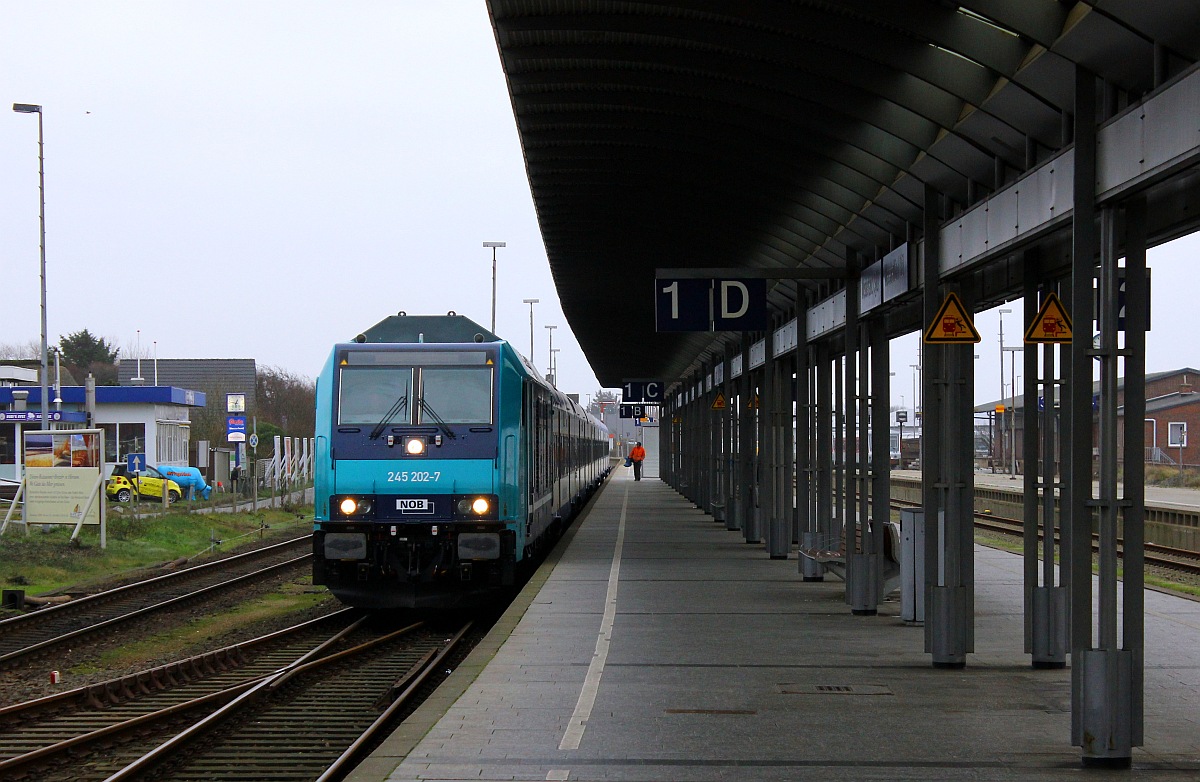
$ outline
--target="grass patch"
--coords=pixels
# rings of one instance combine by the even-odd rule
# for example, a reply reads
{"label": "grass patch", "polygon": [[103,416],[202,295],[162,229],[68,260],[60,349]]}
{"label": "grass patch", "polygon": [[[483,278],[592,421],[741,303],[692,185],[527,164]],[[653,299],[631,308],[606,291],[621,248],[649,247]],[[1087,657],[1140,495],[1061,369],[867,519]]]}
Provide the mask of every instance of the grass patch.
{"label": "grass patch", "polygon": [[194,645],[209,646],[206,642],[224,638],[241,629],[291,615],[298,615],[328,600],[330,595],[323,589],[313,589],[294,584],[285,586],[281,591],[253,599],[234,609],[211,616],[198,617],[185,624],[103,652],[98,659],[75,667],[71,672],[77,675],[136,666],[158,658],[166,648],[183,652]]}
{"label": "grass patch", "polygon": [[62,525],[44,526],[34,525],[26,535],[22,526],[11,526],[0,540],[0,587],[25,589],[29,595],[41,595],[111,579],[127,572],[184,558],[202,557],[208,553],[214,539],[221,541],[215,551],[225,553],[256,537],[262,527],[265,535],[306,534],[312,530],[312,510],[310,506],[302,511],[261,510],[257,513],[169,514],[137,518],[110,515],[108,525],[107,548],[100,548],[99,527],[85,527],[76,542],[69,541],[73,527]]}

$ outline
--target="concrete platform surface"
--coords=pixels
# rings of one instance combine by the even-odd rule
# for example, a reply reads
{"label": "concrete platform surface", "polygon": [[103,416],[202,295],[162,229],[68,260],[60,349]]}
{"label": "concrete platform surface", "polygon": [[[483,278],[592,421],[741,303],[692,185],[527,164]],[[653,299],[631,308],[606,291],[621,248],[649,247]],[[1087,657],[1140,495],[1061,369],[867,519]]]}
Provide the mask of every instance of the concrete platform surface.
{"label": "concrete platform surface", "polygon": [[796,559],[770,560],[760,545],[747,544],[659,481],[634,482],[622,474],[611,480],[509,613],[442,691],[349,778],[354,781],[457,780],[1058,780],[1075,777],[1200,780],[1200,603],[1147,591],[1146,740],[1129,771],[1083,770],[1079,749],[1070,745],[1070,670],[1032,670],[1022,649],[1021,560],[1015,555],[977,546],[976,645],[965,670],[935,670],[923,648],[923,630],[898,620],[899,603],[887,602],[876,617],[855,617],[846,605],[841,581],[801,582]]}

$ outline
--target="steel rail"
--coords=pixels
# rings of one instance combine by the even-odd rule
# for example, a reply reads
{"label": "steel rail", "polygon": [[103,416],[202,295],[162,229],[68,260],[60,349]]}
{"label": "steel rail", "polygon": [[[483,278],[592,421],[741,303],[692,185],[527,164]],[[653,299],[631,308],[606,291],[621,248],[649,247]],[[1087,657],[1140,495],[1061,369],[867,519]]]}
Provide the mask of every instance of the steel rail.
{"label": "steel rail", "polygon": [[0,668],[10,665],[15,661],[63,644],[76,639],[183,603],[251,581],[260,579],[279,571],[292,567],[310,560],[313,555],[309,553],[214,584],[98,622],[0,655]]}
{"label": "steel rail", "polygon": [[441,663],[455,650],[472,627],[473,623],[468,623],[453,636],[444,647],[435,654],[432,658],[416,667],[393,687],[393,693],[399,691],[385,710],[314,782],[329,782],[340,777],[343,771],[356,765],[362,755],[380,733],[390,725],[399,710],[411,702],[419,687],[425,684],[435,671],[441,667]]}
{"label": "steel rail", "polygon": [[[1200,574],[1200,552],[1196,552],[1164,546],[1160,544],[1148,543],[1143,545],[1146,564],[1190,574]],[[1019,536],[1024,525],[1024,520],[975,511],[973,515],[975,520],[975,526],[1004,534]],[[890,506],[894,509],[906,509],[921,506],[917,503],[893,499]],[[1092,533],[1092,551],[1098,551],[1098,534]],[[1044,538],[1044,525],[1038,522],[1038,539]],[[1118,538],[1118,556],[1123,557],[1123,539]],[[1055,541],[1059,540],[1057,529],[1054,533]]]}
{"label": "steel rail", "polygon": [[[315,659],[353,632],[361,628],[368,618],[364,616],[339,629],[316,646],[305,650],[301,655],[282,665],[268,663],[269,670],[250,671],[248,676],[227,686],[125,719],[111,721],[112,717],[94,709],[86,712],[110,723],[14,756],[0,760],[0,778],[7,778],[8,773],[18,768],[70,752],[93,743],[131,732],[135,729],[161,722],[167,718],[230,700],[259,683],[292,666]],[[227,648],[231,652],[276,642],[293,635],[302,635],[331,620],[351,618],[354,609],[343,610]],[[81,688],[7,708],[1,715],[9,718],[24,721],[28,712],[71,698],[87,698],[92,687]],[[77,726],[90,720],[71,717],[68,725]],[[35,732],[47,733],[46,727],[34,726]],[[218,675],[216,684],[222,684]],[[161,665],[158,670],[170,667]]]}
{"label": "steel rail", "polygon": [[[276,688],[303,672],[309,672],[356,657],[379,646],[393,641],[422,627],[424,623],[418,622],[362,644],[328,656],[302,662],[298,661],[284,669],[263,679],[215,711],[105,779],[105,782],[122,782],[133,779],[149,772],[196,739],[206,734],[212,729],[236,716],[244,708],[254,705]],[[422,659],[428,660],[428,653]]]}
{"label": "steel rail", "polygon": [[50,616],[63,616],[119,598],[128,594],[173,581],[184,580],[206,574],[210,571],[219,570],[241,562],[265,557],[313,538],[310,534],[269,546],[162,575],[140,580],[104,591],[74,599],[69,602],[40,609],[36,612],[7,618],[0,621],[0,637],[11,629]]}
{"label": "steel rail", "polygon": [[[175,672],[225,666],[244,657],[246,652],[274,643],[320,624],[352,615],[356,609],[343,608],[331,613],[255,638],[102,682],[85,685],[31,700],[0,707],[0,725],[9,718],[28,714],[58,704],[79,700],[102,706],[101,701],[111,693],[139,692],[144,689],[146,682],[161,682],[172,677]],[[156,684],[157,689],[168,685]]]}

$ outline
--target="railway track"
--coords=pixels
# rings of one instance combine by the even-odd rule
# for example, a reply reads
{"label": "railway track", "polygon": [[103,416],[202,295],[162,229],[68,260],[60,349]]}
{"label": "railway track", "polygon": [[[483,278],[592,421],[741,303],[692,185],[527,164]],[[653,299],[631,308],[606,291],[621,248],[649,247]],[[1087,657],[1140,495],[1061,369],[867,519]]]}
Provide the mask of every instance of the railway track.
{"label": "railway track", "polygon": [[[1200,575],[1200,552],[1170,547],[1152,543],[1145,543],[1143,547],[1145,564],[1192,575]],[[994,514],[975,512],[974,523],[976,527],[1011,536],[1022,537],[1024,533],[1024,520],[1005,517]],[[917,504],[893,499],[890,507],[894,509],[918,508]],[[1093,532],[1092,551],[1098,551],[1098,536]],[[1118,538],[1118,555],[1123,557],[1123,541]],[[1039,524],[1038,537],[1042,538],[1044,533],[1043,527]],[[1059,535],[1055,531],[1055,542],[1059,542]]]}
{"label": "railway track", "polygon": [[[18,780],[75,781],[153,779],[256,780],[313,779],[354,762],[376,731],[393,728],[396,718],[440,671],[471,625],[449,634],[415,623],[396,630],[374,628],[368,618],[349,609],[213,654],[201,664],[193,660],[0,711],[0,778]],[[170,677],[176,680],[171,685],[151,686]]]}
{"label": "railway track", "polygon": [[286,570],[305,566],[311,557],[311,536],[305,536],[250,552],[127,585],[0,621],[0,668],[12,667],[86,636],[102,631],[110,631],[116,625],[194,600],[233,586],[266,578]]}

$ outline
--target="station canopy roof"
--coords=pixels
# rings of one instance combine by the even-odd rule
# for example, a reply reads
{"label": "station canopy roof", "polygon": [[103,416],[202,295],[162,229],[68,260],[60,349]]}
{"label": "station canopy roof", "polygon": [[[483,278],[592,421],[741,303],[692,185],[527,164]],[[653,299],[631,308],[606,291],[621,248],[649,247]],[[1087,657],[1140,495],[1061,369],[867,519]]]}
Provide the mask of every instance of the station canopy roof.
{"label": "station canopy roof", "polygon": [[[851,250],[871,259],[899,245],[920,222],[926,182],[960,207],[969,204],[1069,145],[1076,63],[1101,78],[1101,105],[1112,114],[1192,67],[1200,56],[1200,4],[1192,0],[965,0],[959,3],[924,0],[706,0],[654,2],[559,0],[489,0],[488,4],[508,85],[543,239],[566,317],[603,385],[616,387],[626,378],[675,379],[702,357],[721,351],[712,334],[655,333],[653,281],[656,267],[773,267],[844,271]],[[841,283],[806,280],[776,283],[768,298],[783,313],[794,304],[798,285],[819,296],[837,289]]]}

